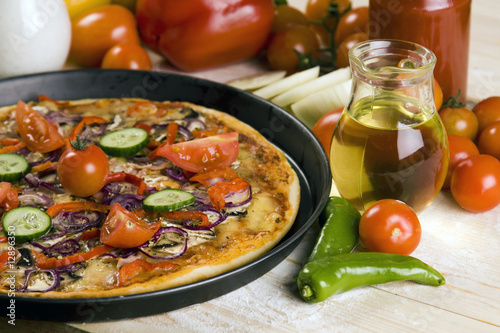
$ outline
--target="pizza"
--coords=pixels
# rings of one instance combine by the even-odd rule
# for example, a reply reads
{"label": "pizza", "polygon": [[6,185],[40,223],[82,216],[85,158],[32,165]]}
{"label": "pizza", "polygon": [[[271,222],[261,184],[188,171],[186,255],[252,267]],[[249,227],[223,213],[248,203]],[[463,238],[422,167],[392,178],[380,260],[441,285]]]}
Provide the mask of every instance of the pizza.
{"label": "pizza", "polygon": [[128,295],[159,290],[187,284],[218,275],[254,260],[275,246],[291,228],[299,208],[300,190],[298,177],[282,152],[253,128],[224,112],[187,102],[134,99],[94,99],[57,101],[41,94],[38,100],[0,108],[0,216],[3,224],[0,233],[0,293],[53,298],[85,298]]}

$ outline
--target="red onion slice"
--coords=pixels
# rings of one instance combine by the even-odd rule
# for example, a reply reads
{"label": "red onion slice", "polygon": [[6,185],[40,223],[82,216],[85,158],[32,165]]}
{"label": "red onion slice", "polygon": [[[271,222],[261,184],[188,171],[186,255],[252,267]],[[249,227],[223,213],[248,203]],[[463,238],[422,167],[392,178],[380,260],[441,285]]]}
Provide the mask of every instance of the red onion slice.
{"label": "red onion slice", "polygon": [[235,192],[230,193],[224,197],[225,203],[226,201],[225,207],[239,207],[244,205],[250,202],[252,198],[252,195],[251,186],[248,186],[247,188],[241,191]]}
{"label": "red onion slice", "polygon": [[47,183],[42,181],[38,178],[33,175],[34,174],[28,173],[30,174],[26,174],[23,178],[30,186],[36,188],[38,191],[39,187],[43,187],[57,194],[61,194],[65,193],[65,190],[52,184]]}
{"label": "red onion slice", "polygon": [[199,209],[196,209],[206,214],[211,222],[209,226],[195,226],[190,224],[191,221],[189,220],[182,221],[183,226],[187,229],[190,230],[208,230],[225,221],[227,217],[227,215],[219,211],[211,206],[206,205],[202,205],[203,208]]}
{"label": "red onion slice", "polygon": [[19,201],[20,205],[24,206],[28,206],[40,208],[47,208],[53,205],[54,205],[54,201],[50,198],[44,195],[32,193],[25,193],[27,194],[22,194],[18,196]]}
{"label": "red onion slice", "polygon": [[[60,283],[60,280],[59,275],[56,271],[52,269],[43,270],[27,269],[29,270],[25,270],[25,273],[26,277],[22,287],[17,290],[19,292],[46,292],[54,290],[59,287]],[[29,289],[28,285],[30,277],[34,272],[50,273],[48,274],[52,275],[52,277],[53,281],[51,285],[44,289]]]}
{"label": "red onion slice", "polygon": [[[188,241],[188,233],[180,228],[176,227],[161,227],[149,241],[138,247],[140,251],[149,257],[155,259],[173,259],[179,257],[185,253],[187,249]],[[159,251],[154,249],[154,247],[159,245],[157,245],[159,241],[163,240],[165,234],[173,232],[179,234],[183,237],[183,244],[181,250],[175,254],[163,255],[158,254]]]}

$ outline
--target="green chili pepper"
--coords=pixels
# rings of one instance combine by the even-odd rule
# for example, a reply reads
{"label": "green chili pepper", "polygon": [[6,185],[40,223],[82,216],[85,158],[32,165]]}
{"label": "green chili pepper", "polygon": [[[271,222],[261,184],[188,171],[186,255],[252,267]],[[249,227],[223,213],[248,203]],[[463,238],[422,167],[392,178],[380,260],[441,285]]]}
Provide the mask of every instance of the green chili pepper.
{"label": "green chili pepper", "polygon": [[300,294],[306,302],[321,302],[329,297],[358,287],[397,281],[410,280],[422,284],[436,286],[443,285],[445,281],[444,277],[437,271],[419,259],[409,256],[385,253],[367,252],[355,252],[317,259],[304,265],[297,278],[297,283]]}
{"label": "green chili pepper", "polygon": [[345,253],[349,253],[357,244],[359,240],[359,234],[358,229],[361,216],[357,209],[344,199],[333,195],[329,199],[319,219],[320,225],[323,225],[312,251],[306,262],[325,257]]}

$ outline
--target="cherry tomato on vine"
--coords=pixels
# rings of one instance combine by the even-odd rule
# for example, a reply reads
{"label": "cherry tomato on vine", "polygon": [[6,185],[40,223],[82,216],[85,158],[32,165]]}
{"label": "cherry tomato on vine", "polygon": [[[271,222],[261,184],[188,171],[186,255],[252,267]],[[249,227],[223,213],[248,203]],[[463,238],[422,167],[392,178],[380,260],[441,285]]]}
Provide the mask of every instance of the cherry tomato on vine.
{"label": "cherry tomato on vine", "polygon": [[87,11],[75,17],[72,21],[72,41],[69,58],[78,65],[86,67],[99,67],[106,52],[112,47],[120,43],[124,43],[139,44],[140,42],[137,31],[135,17],[129,10],[122,6],[118,5],[108,5],[95,8]]}
{"label": "cherry tomato on vine", "polygon": [[500,160],[500,121],[492,123],[485,128],[480,134],[478,141],[478,148],[481,153],[491,155],[496,158]]}
{"label": "cherry tomato on vine", "polygon": [[334,130],[344,108],[342,107],[328,112],[319,119],[316,123],[311,130],[321,143],[327,154],[329,157],[330,151],[330,146],[333,135]]}
{"label": "cherry tomato on vine", "polygon": [[480,154],[468,158],[458,163],[453,171],[451,181],[451,192],[455,200],[462,208],[475,213],[488,211],[494,208],[500,204],[500,161],[492,156],[484,154]]}
{"label": "cherry tomato on vine", "polygon": [[106,52],[102,61],[101,68],[122,69],[145,70],[152,70],[152,64],[149,56],[145,49],[139,45],[135,44],[119,44],[114,46]]}
{"label": "cherry tomato on vine", "polygon": [[[330,46],[330,35],[327,29],[323,25],[324,22],[331,30],[336,23],[338,17],[347,10],[348,10],[352,3],[348,0],[309,0],[306,5],[305,14],[308,19],[312,22],[312,28],[317,34],[320,39],[322,46]],[[338,16],[331,10],[335,9]]]}
{"label": "cherry tomato on vine", "polygon": [[368,35],[365,33],[355,33],[350,35],[339,45],[337,49],[336,60],[336,64],[337,68],[349,67],[349,60],[348,53],[351,48],[358,43],[364,41],[368,40]]}
{"label": "cherry tomato on vine", "polygon": [[319,55],[319,44],[313,31],[307,26],[295,25],[275,34],[273,34],[267,48],[267,59],[272,69],[277,70],[286,70],[287,74],[291,74],[301,69],[307,68],[308,61],[305,62],[306,66],[302,66],[303,63],[297,54],[297,52],[305,56],[309,56],[313,59],[317,59]]}
{"label": "cherry tomato on vine", "polygon": [[444,189],[450,189],[451,178],[453,170],[459,162],[467,158],[475,155],[479,155],[479,151],[477,147],[473,141],[466,137],[457,135],[448,135],[449,155],[449,162],[447,174],[443,186]]}
{"label": "cherry tomato on vine", "polygon": [[284,30],[291,26],[296,25],[303,25],[307,26],[309,23],[308,18],[301,11],[294,7],[286,5],[279,5],[275,7],[273,20],[271,30],[272,33],[276,33]]}
{"label": "cherry tomato on vine", "polygon": [[448,135],[458,135],[466,137],[472,140],[476,138],[478,131],[478,120],[475,114],[471,110],[464,107],[453,108],[451,107],[445,107],[439,111],[439,115],[442,121]]}
{"label": "cherry tomato on vine", "polygon": [[74,196],[81,197],[88,197],[98,192],[105,185],[109,170],[109,162],[105,153],[98,147],[92,144],[87,146],[85,142],[81,143],[72,143],[72,146],[64,151],[59,160],[57,168],[57,174],[60,182],[64,189]]}
{"label": "cherry tomato on vine", "polygon": [[369,13],[369,9],[366,5],[361,7],[353,8],[341,17],[334,35],[335,45],[339,45],[342,41],[350,35],[356,33],[364,33],[368,34]]}
{"label": "cherry tomato on vine", "polygon": [[421,238],[421,226],[418,218],[415,212],[407,205],[400,201],[392,199],[384,199],[376,202],[365,211],[360,219],[359,230],[360,238],[363,243],[370,251],[391,253],[409,255],[417,248]]}
{"label": "cherry tomato on vine", "polygon": [[500,96],[494,96],[485,99],[479,102],[473,109],[473,111],[476,115],[478,119],[479,125],[479,133],[490,124],[497,121],[500,121]]}

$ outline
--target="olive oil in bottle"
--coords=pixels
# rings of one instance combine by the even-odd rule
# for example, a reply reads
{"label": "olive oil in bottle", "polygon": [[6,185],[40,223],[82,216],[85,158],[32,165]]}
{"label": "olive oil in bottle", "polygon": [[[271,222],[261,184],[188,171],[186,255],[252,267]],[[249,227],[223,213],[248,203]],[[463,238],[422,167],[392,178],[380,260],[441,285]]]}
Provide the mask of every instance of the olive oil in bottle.
{"label": "olive oil in bottle", "polygon": [[338,124],[333,137],[330,154],[331,158],[330,162],[333,179],[341,196],[348,200],[360,210],[365,210],[375,201],[387,198],[398,199],[408,204],[417,212],[422,210],[430,204],[439,192],[444,181],[448,165],[448,156],[447,139],[437,112],[419,104],[418,100],[398,93],[389,91],[376,95],[362,98],[345,110]]}

